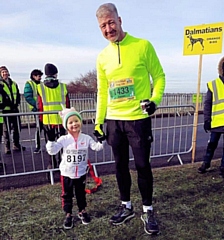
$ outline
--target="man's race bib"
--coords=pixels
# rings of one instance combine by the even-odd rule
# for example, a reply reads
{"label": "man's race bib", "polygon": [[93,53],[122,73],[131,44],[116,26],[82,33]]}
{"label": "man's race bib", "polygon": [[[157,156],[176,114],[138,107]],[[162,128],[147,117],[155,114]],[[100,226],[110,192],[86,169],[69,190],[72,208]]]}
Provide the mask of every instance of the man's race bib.
{"label": "man's race bib", "polygon": [[134,80],[131,78],[128,78],[124,79],[115,81],[111,81],[109,84],[109,92],[111,101],[115,102],[118,101],[124,101],[130,99],[134,99],[135,97],[134,84]]}
{"label": "man's race bib", "polygon": [[74,150],[68,150],[67,148],[66,153],[66,162],[68,163],[79,164],[85,161],[87,161],[86,157],[87,155],[87,150],[78,150],[72,149]]}

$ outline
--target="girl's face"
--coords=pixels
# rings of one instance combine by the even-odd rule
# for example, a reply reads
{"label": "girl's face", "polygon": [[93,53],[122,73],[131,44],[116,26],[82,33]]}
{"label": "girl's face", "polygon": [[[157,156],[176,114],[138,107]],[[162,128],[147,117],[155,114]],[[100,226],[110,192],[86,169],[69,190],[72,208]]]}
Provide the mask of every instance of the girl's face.
{"label": "girl's face", "polygon": [[81,124],[82,124],[80,120],[77,116],[73,115],[74,116],[70,116],[67,121],[67,129],[71,134],[74,133],[79,133],[81,130]]}

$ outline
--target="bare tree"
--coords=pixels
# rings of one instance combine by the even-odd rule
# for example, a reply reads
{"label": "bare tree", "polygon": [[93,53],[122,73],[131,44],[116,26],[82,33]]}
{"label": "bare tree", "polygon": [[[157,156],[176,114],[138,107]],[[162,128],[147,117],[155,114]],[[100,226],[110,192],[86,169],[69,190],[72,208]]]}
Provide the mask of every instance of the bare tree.
{"label": "bare tree", "polygon": [[97,81],[96,70],[91,70],[93,71],[90,71],[84,75],[82,75],[78,78],[77,78],[73,81],[71,81],[68,85],[67,83],[67,88],[69,93],[96,93],[97,89]]}

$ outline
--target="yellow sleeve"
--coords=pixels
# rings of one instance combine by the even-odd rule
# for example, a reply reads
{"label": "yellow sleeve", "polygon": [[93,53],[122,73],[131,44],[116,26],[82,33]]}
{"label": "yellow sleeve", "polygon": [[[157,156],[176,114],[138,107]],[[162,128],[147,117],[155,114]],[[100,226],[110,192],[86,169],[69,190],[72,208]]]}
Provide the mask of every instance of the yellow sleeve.
{"label": "yellow sleeve", "polygon": [[153,90],[152,95],[150,99],[150,101],[152,101],[158,106],[162,100],[165,88],[165,74],[162,67],[158,57],[154,48],[151,44],[151,43],[148,45],[147,52],[147,57],[148,69],[150,74],[152,78],[153,84]]}

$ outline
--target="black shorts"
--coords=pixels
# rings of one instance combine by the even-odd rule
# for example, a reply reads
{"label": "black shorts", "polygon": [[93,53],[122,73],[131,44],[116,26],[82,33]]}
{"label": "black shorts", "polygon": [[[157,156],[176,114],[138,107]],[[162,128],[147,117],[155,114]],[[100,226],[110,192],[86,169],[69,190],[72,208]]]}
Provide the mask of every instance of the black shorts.
{"label": "black shorts", "polygon": [[141,148],[146,146],[149,147],[151,146],[151,142],[153,142],[152,130],[151,123],[151,117],[143,119],[130,121],[118,120],[107,120],[107,141],[109,145],[113,146],[120,145],[124,138],[124,137],[127,138],[130,146],[136,148]]}

